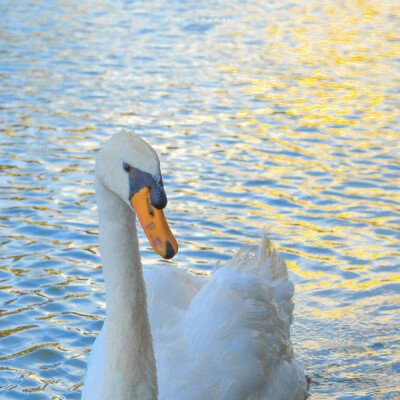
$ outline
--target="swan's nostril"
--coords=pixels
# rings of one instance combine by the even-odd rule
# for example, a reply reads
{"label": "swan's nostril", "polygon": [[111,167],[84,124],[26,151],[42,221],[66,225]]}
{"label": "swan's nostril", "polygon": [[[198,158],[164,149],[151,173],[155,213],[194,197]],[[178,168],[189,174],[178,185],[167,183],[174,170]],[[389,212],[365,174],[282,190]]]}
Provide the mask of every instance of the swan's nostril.
{"label": "swan's nostril", "polygon": [[151,203],[150,198],[147,198],[149,199],[145,199],[147,200],[148,212],[151,216],[155,216],[154,215],[153,207]]}

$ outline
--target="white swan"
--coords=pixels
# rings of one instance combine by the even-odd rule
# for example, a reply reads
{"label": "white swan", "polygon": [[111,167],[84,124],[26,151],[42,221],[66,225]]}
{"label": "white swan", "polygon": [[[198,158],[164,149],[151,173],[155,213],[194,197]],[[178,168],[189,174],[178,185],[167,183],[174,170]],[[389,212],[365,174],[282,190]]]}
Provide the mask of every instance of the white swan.
{"label": "white swan", "polygon": [[143,140],[127,131],[114,135],[97,155],[96,166],[96,194],[99,214],[100,250],[106,289],[106,320],[91,352],[81,400],[303,400],[307,395],[307,383],[302,369],[295,359],[290,341],[290,326],[293,316],[293,285],[288,279],[285,261],[271,248],[267,233],[263,233],[261,246],[256,251],[252,248],[242,249],[230,262],[214,271],[211,279],[194,275],[181,269],[164,267],[146,272],[144,281],[138,245],[135,213],[155,250],[165,258],[172,258],[177,250],[177,244],[167,224],[162,211],[167,202],[156,152]]}

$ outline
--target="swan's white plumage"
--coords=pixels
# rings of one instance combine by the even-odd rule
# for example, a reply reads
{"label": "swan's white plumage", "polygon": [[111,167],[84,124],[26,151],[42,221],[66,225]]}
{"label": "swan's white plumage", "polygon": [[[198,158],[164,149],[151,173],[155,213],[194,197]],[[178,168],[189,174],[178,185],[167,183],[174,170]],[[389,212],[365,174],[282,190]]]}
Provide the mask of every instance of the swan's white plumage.
{"label": "swan's white plumage", "polygon": [[[158,374],[159,400],[181,399],[190,400],[218,399],[235,400],[291,400],[304,399],[306,395],[306,383],[303,371],[294,358],[289,335],[293,307],[292,298],[294,285],[288,280],[285,262],[270,246],[268,237],[265,232],[259,249],[243,248],[234,259],[216,270],[211,278],[195,275],[180,269],[164,267],[145,271],[149,314],[153,335]],[[93,348],[89,371],[97,370],[98,374],[93,374],[92,385],[90,374],[86,379],[85,386],[94,388],[93,394],[100,389],[99,380],[104,360],[105,340],[103,328]],[[96,395],[87,398],[101,398]]]}
{"label": "swan's white plumage", "polygon": [[[290,340],[290,325],[293,319],[293,284],[289,281],[285,262],[271,246],[265,230],[259,247],[244,248],[230,261],[214,270],[210,278],[172,267],[163,267],[146,270],[144,276],[146,284],[148,312],[153,336],[160,400],[303,400],[307,394],[307,385],[302,369],[295,359]],[[82,400],[100,400],[106,353],[106,321],[92,349]]]}
{"label": "swan's white plumage", "polygon": [[[161,176],[159,159],[154,149],[143,139],[126,131],[121,131],[110,138],[102,149],[98,153],[96,159],[96,179],[126,202],[129,204],[128,200],[129,190],[126,180],[121,179],[121,167],[124,161],[130,163],[132,166],[150,174],[157,179]],[[100,200],[98,196],[97,201]]]}
{"label": "swan's white plumage", "polygon": [[231,400],[258,399],[304,399],[306,391],[304,374],[295,359],[288,335],[293,306],[292,300],[293,286],[288,280],[286,266],[282,258],[277,257],[275,251],[271,249],[267,234],[263,233],[262,245],[256,250],[243,248],[233,260],[215,271],[210,279],[190,274],[186,271],[166,268],[147,271],[146,276],[151,325],[153,333],[159,378],[160,399],[227,399]]}

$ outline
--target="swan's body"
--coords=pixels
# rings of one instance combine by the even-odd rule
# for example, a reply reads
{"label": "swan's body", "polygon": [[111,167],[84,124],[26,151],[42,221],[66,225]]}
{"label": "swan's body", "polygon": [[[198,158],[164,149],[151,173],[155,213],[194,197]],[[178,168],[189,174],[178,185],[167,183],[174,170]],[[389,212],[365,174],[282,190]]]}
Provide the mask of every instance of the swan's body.
{"label": "swan's body", "polygon": [[[272,250],[265,231],[258,251],[243,248],[232,261],[214,271],[211,278],[195,275],[180,269],[165,267],[146,271],[144,283],[138,247],[134,212],[124,198],[123,187],[110,189],[106,187],[107,181],[98,175],[111,172],[100,166],[98,157],[96,169],[96,188],[100,225],[100,248],[106,286],[107,315],[104,325],[93,347],[81,400],[243,400],[302,400],[307,396],[306,382],[303,371],[295,359],[290,341],[290,326],[293,316],[293,285],[288,279],[285,261]],[[118,148],[115,137],[128,148],[129,144],[139,146],[141,153],[150,146],[127,133],[114,136],[106,147],[107,151],[101,156],[107,160]],[[160,174],[158,163],[152,171],[147,167],[147,171],[156,177]],[[109,182],[116,178],[116,171]]]}

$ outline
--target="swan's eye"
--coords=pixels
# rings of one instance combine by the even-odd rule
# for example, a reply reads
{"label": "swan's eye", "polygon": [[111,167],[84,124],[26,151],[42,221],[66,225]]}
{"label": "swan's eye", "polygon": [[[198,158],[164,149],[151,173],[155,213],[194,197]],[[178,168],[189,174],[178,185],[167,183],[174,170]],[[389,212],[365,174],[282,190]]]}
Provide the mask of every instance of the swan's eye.
{"label": "swan's eye", "polygon": [[130,173],[132,171],[133,167],[129,164],[125,162],[123,164],[123,168],[125,172]]}

